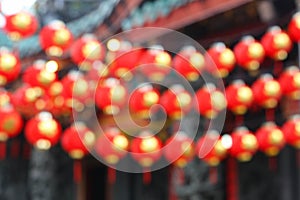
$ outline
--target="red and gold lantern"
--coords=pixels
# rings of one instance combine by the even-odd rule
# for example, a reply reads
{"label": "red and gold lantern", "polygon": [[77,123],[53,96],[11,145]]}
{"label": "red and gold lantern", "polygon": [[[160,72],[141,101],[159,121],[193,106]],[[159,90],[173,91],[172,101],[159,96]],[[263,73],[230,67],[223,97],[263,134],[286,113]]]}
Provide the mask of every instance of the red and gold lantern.
{"label": "red and gold lantern", "polygon": [[160,139],[152,134],[150,131],[144,131],[137,137],[136,137],[132,140],[131,147],[131,155],[141,166],[145,168],[149,168],[157,161],[161,158],[162,154],[162,143]]}
{"label": "red and gold lantern", "polygon": [[188,91],[184,89],[184,87],[180,85],[172,85],[167,91],[163,93],[160,99],[160,105],[162,105],[166,112],[168,116],[174,119],[179,119],[182,117],[191,110],[192,106],[192,97]]}
{"label": "red and gold lantern", "polygon": [[202,115],[208,118],[215,118],[218,114],[218,113],[226,108],[227,104],[226,98],[225,97],[223,93],[212,84],[208,83],[197,91],[195,96],[194,99],[195,106],[197,111]]}
{"label": "red and gold lantern", "polygon": [[104,46],[100,44],[100,43],[95,36],[90,34],[87,34],[76,40],[72,46],[71,53],[71,57],[73,61],[74,62],[79,65],[80,68],[84,70],[90,70],[93,62],[103,60],[105,55],[105,50]]}
{"label": "red and gold lantern", "polygon": [[23,120],[20,114],[10,105],[6,105],[3,107],[1,107],[0,112],[0,142],[4,142],[10,138],[16,137],[20,133],[23,126]]}
{"label": "red and gold lantern", "polygon": [[288,68],[282,73],[281,74],[279,78],[279,82],[281,86],[282,90],[282,93],[287,96],[297,100],[300,99],[300,71],[298,67],[294,66]]}
{"label": "red and gold lantern", "polygon": [[211,48],[209,48],[205,56],[206,69],[214,76],[223,78],[228,76],[229,73],[234,69],[235,63],[236,61],[235,56],[231,49],[227,48],[224,43],[220,42],[219,43],[215,43]]}
{"label": "red and gold lantern", "polygon": [[25,71],[23,77],[22,77],[24,82],[27,83],[32,86],[36,86],[41,87],[45,89],[49,87],[51,84],[57,80],[57,75],[56,73],[58,69],[58,64],[54,61],[50,61],[46,62],[42,60],[38,60],[34,62],[32,66],[28,67]]}
{"label": "red and gold lantern", "polygon": [[265,50],[266,54],[267,55],[272,58],[278,61],[284,60],[287,58],[288,54],[292,48],[293,45],[291,40],[288,34],[279,27],[275,26],[270,28],[264,36],[262,37],[261,42]]}
{"label": "red and gold lantern", "polygon": [[237,80],[235,81],[227,87],[225,92],[228,105],[228,109],[232,111],[234,114],[238,115],[242,115],[246,113],[249,108],[252,104],[253,100],[253,93],[250,87],[249,87],[241,80]]}
{"label": "red and gold lantern", "polygon": [[116,114],[120,112],[121,108],[125,105],[127,96],[127,91],[126,89],[119,79],[113,78],[108,78],[106,79],[100,80],[100,81],[96,89],[95,98],[95,102],[97,106],[101,109],[102,109],[105,114]]}
{"label": "red and gold lantern", "polygon": [[49,112],[41,112],[27,122],[25,126],[25,136],[28,142],[33,145],[37,148],[42,150],[46,150],[50,148],[55,145],[59,141],[61,133],[61,126],[52,116]]}
{"label": "red and gold lantern", "polygon": [[202,160],[208,164],[208,165],[213,167],[219,165],[219,164],[227,155],[227,150],[222,144],[220,134],[216,131],[212,130],[208,132],[198,140],[196,148],[196,150],[198,158]]}
{"label": "red and gold lantern", "polygon": [[19,74],[20,74],[21,68],[20,62],[18,56],[7,49],[5,48],[1,48],[0,51],[0,86],[2,86],[8,83],[13,81],[18,78]]}
{"label": "red and gold lantern", "polygon": [[296,115],[292,117],[287,121],[285,123],[282,127],[282,130],[283,132],[287,143],[293,146],[298,149],[300,149],[300,116],[298,115]]}
{"label": "red and gold lantern", "polygon": [[93,146],[94,145],[95,139],[95,134],[90,130],[89,130],[83,122],[77,122],[73,124],[70,127],[65,130],[62,136],[61,141],[62,148],[74,159],[79,159],[83,158],[87,153],[88,155],[88,148]]}
{"label": "red and gold lantern", "polygon": [[246,127],[239,127],[231,134],[232,140],[232,145],[230,149],[229,150],[229,154],[234,157],[238,159],[240,161],[245,162],[250,161],[252,157],[256,152],[258,148],[258,143],[257,139],[253,133],[249,131]]}
{"label": "red and gold lantern", "polygon": [[122,132],[117,128],[109,128],[103,131],[105,132],[99,136],[95,144],[95,150],[98,155],[107,163],[111,165],[115,165],[124,157],[125,157],[129,148],[129,141],[126,136],[124,136]]}
{"label": "red and gold lantern", "polygon": [[271,122],[268,122],[264,124],[256,131],[256,136],[258,141],[259,147],[259,149],[267,155],[270,156],[276,156],[284,146],[285,144],[285,138],[283,133],[281,130],[275,123]]}
{"label": "red and gold lantern", "polygon": [[148,78],[152,81],[162,81],[165,77],[171,70],[172,59],[170,54],[159,47],[154,46],[152,47],[151,47],[143,53],[140,61],[139,62],[139,68],[142,73]]}
{"label": "red and gold lantern", "polygon": [[300,12],[298,12],[294,14],[288,26],[288,32],[290,36],[293,41],[298,42],[300,41]]}
{"label": "red and gold lantern", "polygon": [[181,75],[189,81],[196,81],[199,77],[204,68],[205,64],[205,59],[203,55],[199,52],[192,46],[185,46],[174,58],[172,64],[177,73],[181,74]]}
{"label": "red and gold lantern", "polygon": [[3,107],[12,103],[11,100],[11,93],[10,93],[3,88],[0,87],[0,107]]}
{"label": "red and gold lantern", "polygon": [[237,64],[243,68],[249,71],[254,71],[258,69],[259,69],[260,65],[264,59],[265,57],[265,52],[264,48],[261,43],[257,41],[251,36],[246,36],[242,38],[242,39],[234,48],[234,53],[236,57]]}
{"label": "red and gold lantern", "polygon": [[159,102],[160,96],[158,90],[157,90],[150,84],[143,84],[143,85],[139,87],[135,90],[132,93],[129,100],[129,108],[131,112],[136,114],[141,117],[146,118],[150,117],[150,108],[156,104],[160,103]]}
{"label": "red and gold lantern", "polygon": [[7,16],[6,17],[6,23],[4,29],[13,40],[18,40],[22,38],[28,37],[34,34],[36,31],[38,27],[38,22],[35,16],[27,12],[20,12],[15,14]]}
{"label": "red and gold lantern", "polygon": [[56,20],[51,22],[47,25],[43,27],[40,33],[39,38],[39,39],[42,49],[44,49],[48,55],[55,56],[61,56],[67,48],[69,48],[72,42],[73,38],[72,34],[70,31],[62,21],[58,21]]}
{"label": "red and gold lantern", "polygon": [[268,74],[264,74],[256,80],[252,86],[252,89],[254,97],[254,101],[259,105],[263,107],[268,109],[276,107],[281,97],[282,93],[280,85],[278,81],[274,79],[272,75]]}
{"label": "red and gold lantern", "polygon": [[163,149],[165,158],[171,163],[172,163],[176,166],[181,168],[185,167],[188,163],[190,161],[194,158],[195,153],[195,149],[193,140],[187,136],[187,134],[183,132],[176,132],[175,135],[168,139]]}

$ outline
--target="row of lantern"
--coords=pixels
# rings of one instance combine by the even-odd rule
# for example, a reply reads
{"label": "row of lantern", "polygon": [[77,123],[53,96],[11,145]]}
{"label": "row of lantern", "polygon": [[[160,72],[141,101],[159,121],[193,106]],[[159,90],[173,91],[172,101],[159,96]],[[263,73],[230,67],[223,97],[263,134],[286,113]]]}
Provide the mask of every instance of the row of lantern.
{"label": "row of lantern", "polygon": [[[262,38],[260,42],[249,36],[245,37],[234,47],[233,51],[225,46],[223,43],[216,43],[210,48],[204,56],[193,48],[189,47],[183,48],[172,61],[171,56],[167,52],[160,49],[152,50],[133,48],[127,43],[115,40],[111,40],[107,43],[107,47],[111,51],[106,53],[106,48],[91,35],[85,35],[74,42],[72,34],[62,21],[54,21],[42,28],[39,36],[41,46],[49,55],[56,56],[62,55],[66,49],[70,49],[70,55],[73,61],[84,69],[90,69],[91,64],[96,61],[103,61],[107,53],[107,62],[112,64],[109,65],[111,75],[118,77],[126,76],[130,76],[134,67],[144,64],[151,64],[151,67],[146,67],[142,69],[150,79],[161,79],[170,72],[171,66],[188,80],[193,81],[198,79],[200,73],[205,69],[217,77],[225,77],[231,72],[236,64],[250,71],[257,70],[266,56],[276,60],[283,60],[287,58],[289,52],[292,48],[292,39],[297,43],[300,39],[300,30],[298,26],[300,19],[298,12],[291,20],[288,33],[282,30],[278,27],[271,27]],[[7,19],[7,25],[5,29],[10,33],[27,36],[21,33],[27,28],[31,30],[30,25],[33,19],[24,13],[19,13]],[[16,75],[19,70],[17,57],[14,58],[5,52],[4,57],[0,55],[1,62],[0,71],[1,79],[7,78],[7,83],[17,77],[9,77],[7,73]],[[14,72],[9,72],[15,68]]]}
{"label": "row of lantern", "polygon": [[[210,131],[198,140],[196,147],[191,139],[183,132],[179,132],[167,140],[164,146],[162,141],[150,131],[144,131],[137,137],[132,138],[131,141],[117,128],[111,128],[107,129],[97,137],[83,122],[76,122],[64,131],[62,135],[62,129],[58,121],[48,112],[41,112],[27,122],[24,127],[25,137],[29,143],[40,149],[48,149],[60,141],[63,148],[72,158],[79,159],[85,155],[93,148],[98,155],[109,164],[115,165],[129,152],[138,163],[144,167],[149,167],[161,158],[163,153],[167,160],[181,167],[185,166],[195,155],[212,166],[219,164],[225,157],[228,154],[236,158],[241,161],[249,161],[258,149],[270,156],[276,156],[286,143],[300,149],[300,117],[296,115],[286,121],[284,125],[280,128],[273,122],[267,122],[258,129],[255,134],[250,131],[245,127],[236,128],[231,134],[221,136],[217,131]],[[1,116],[0,129],[0,140],[3,142],[10,138],[17,136],[20,132],[23,126],[23,122],[18,112],[13,111],[9,106],[0,111]]]}

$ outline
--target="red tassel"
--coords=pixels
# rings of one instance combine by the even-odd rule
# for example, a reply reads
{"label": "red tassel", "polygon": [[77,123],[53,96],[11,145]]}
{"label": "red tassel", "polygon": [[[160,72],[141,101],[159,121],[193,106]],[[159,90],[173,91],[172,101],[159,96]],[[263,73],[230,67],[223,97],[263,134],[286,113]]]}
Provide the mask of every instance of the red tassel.
{"label": "red tassel", "polygon": [[4,142],[0,142],[0,160],[4,160],[6,157],[6,143]]}
{"label": "red tassel", "polygon": [[297,163],[297,167],[300,168],[300,150],[297,150],[296,155]]}
{"label": "red tassel", "polygon": [[81,160],[74,160],[73,167],[73,174],[74,182],[76,183],[80,183],[82,180],[82,165]]}
{"label": "red tassel", "polygon": [[239,198],[238,178],[237,173],[238,168],[237,167],[237,162],[234,158],[230,157],[228,160],[227,165],[227,176],[226,181],[227,179],[227,200],[238,200]]}
{"label": "red tassel", "polygon": [[151,183],[152,177],[151,172],[149,171],[145,172],[143,174],[143,182],[145,185],[149,185]]}
{"label": "red tassel", "polygon": [[217,167],[209,167],[209,177],[210,183],[214,185],[217,184],[218,180],[218,172]]}
{"label": "red tassel", "polygon": [[236,123],[236,127],[242,126],[244,123],[244,116],[242,115],[236,115],[235,118]]}
{"label": "red tassel", "polygon": [[274,71],[273,69],[274,76],[278,76],[283,70],[284,64],[283,66],[283,62],[278,61],[274,63]]}
{"label": "red tassel", "polygon": [[23,158],[25,159],[29,159],[30,158],[31,150],[31,146],[26,142],[24,143],[23,144],[23,152],[22,150],[23,154]]}
{"label": "red tassel", "polygon": [[116,170],[112,168],[108,167],[108,180],[109,184],[114,184],[116,180]]}
{"label": "red tassel", "polygon": [[269,160],[269,169],[274,172],[277,170],[277,158],[275,157],[270,157]]}
{"label": "red tassel", "polygon": [[275,108],[270,108],[272,109],[267,109],[266,112],[266,121],[275,121]]}
{"label": "red tassel", "polygon": [[13,140],[11,146],[10,150],[10,154],[13,158],[17,158],[20,154],[20,141],[16,140]]}

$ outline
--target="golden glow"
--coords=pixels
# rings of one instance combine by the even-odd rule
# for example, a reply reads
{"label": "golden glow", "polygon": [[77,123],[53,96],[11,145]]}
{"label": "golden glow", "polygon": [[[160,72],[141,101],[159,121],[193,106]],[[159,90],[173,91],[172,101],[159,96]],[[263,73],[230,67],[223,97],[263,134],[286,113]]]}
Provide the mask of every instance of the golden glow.
{"label": "golden glow", "polygon": [[216,143],[214,148],[217,155],[221,157],[225,155],[227,152],[226,148],[223,146],[221,141],[217,141],[217,143]]}
{"label": "golden glow", "polygon": [[258,59],[263,57],[265,53],[263,48],[261,44],[257,42],[253,42],[255,43],[250,44],[248,48],[248,52],[249,56],[250,57],[254,59]]}
{"label": "golden glow", "polygon": [[0,132],[0,142],[4,142],[8,140],[8,135],[4,132]]}
{"label": "golden glow", "polygon": [[7,82],[7,80],[4,76],[0,75],[0,86],[2,86],[6,84]]}
{"label": "golden glow", "polygon": [[257,140],[255,136],[250,134],[246,134],[248,135],[244,135],[242,138],[242,146],[244,149],[251,150],[256,150],[254,149],[258,148],[258,144]]}
{"label": "golden glow", "polygon": [[291,45],[291,41],[287,34],[284,33],[280,33],[274,36],[274,42],[275,48],[279,49],[284,48],[285,48]]}
{"label": "golden glow", "polygon": [[300,88],[300,72],[297,72],[295,76],[293,78],[293,83],[295,87]]}
{"label": "golden glow", "polygon": [[240,102],[247,103],[251,102],[253,99],[253,94],[251,89],[247,87],[243,86],[244,87],[239,88],[237,92],[237,98]]}
{"label": "golden glow", "polygon": [[299,136],[300,136],[300,122],[297,122],[295,126],[296,135]]}
{"label": "golden glow", "polygon": [[118,106],[110,105],[108,106],[106,106],[103,111],[105,111],[103,112],[109,115],[113,115],[116,114],[120,112],[120,108]]}
{"label": "golden glow", "polygon": [[55,121],[51,119],[52,120],[42,121],[37,124],[38,128],[38,129],[42,135],[46,136],[47,137],[51,138],[55,136],[58,130],[58,126],[56,122]]}
{"label": "golden glow", "polygon": [[155,162],[151,159],[153,158],[144,158],[140,160],[140,164],[145,167],[149,167]]}
{"label": "golden glow", "polygon": [[38,81],[43,84],[47,84],[46,85],[54,81],[56,77],[54,73],[44,70],[43,70],[38,74],[37,79]]}
{"label": "golden glow", "polygon": [[190,60],[191,65],[195,68],[199,70],[203,69],[205,64],[205,60],[203,55],[199,53],[195,53],[191,55]]}
{"label": "golden glow", "polygon": [[198,80],[199,76],[198,73],[194,72],[191,72],[187,74],[186,77],[188,80],[189,81],[194,81]]}
{"label": "golden glow", "polygon": [[116,39],[110,39],[107,44],[107,48],[111,51],[118,51],[120,49],[121,45],[120,41]]}
{"label": "golden glow", "polygon": [[0,95],[0,106],[3,106],[9,103],[10,99],[8,95],[7,94],[4,94]]}
{"label": "golden glow", "polygon": [[74,82],[73,93],[76,96],[81,96],[85,94],[86,94],[86,93],[88,89],[88,84],[84,79],[80,79]]}
{"label": "golden glow", "polygon": [[35,103],[35,108],[36,106],[37,110],[43,110],[46,106],[46,102],[42,99],[38,99]]}
{"label": "golden glow", "polygon": [[0,56],[0,69],[4,71],[9,71],[13,69],[17,63],[17,60],[15,56],[11,54],[5,53]]}
{"label": "golden glow", "polygon": [[114,146],[119,150],[126,150],[128,148],[129,144],[128,140],[125,136],[121,135],[117,135],[119,136],[114,137],[113,142]]}
{"label": "golden glow", "polygon": [[159,144],[156,138],[152,137],[150,138],[146,138],[142,139],[140,146],[141,150],[145,152],[145,153],[149,153],[154,151],[158,149],[158,146]]}
{"label": "golden glow", "polygon": [[143,103],[147,106],[151,106],[157,103],[159,99],[159,97],[157,93],[152,91],[148,92],[146,92],[143,96]]}
{"label": "golden glow", "polygon": [[272,80],[267,82],[266,81],[264,88],[264,94],[268,95],[269,96],[275,96],[279,95],[281,87],[280,89],[280,87],[279,83],[276,81]]}
{"label": "golden glow", "polygon": [[260,63],[257,61],[250,61],[247,65],[247,69],[253,71],[257,70],[260,66]]}
{"label": "golden glow", "polygon": [[94,143],[96,138],[94,133],[90,131],[87,131],[84,135],[83,140],[85,145],[90,146],[92,146]]}
{"label": "golden glow", "polygon": [[157,53],[159,54],[155,57],[155,61],[159,66],[157,67],[163,67],[170,66],[171,64],[171,56],[166,52],[160,52],[162,53]]}
{"label": "golden glow", "polygon": [[243,105],[240,105],[235,107],[234,106],[233,111],[234,113],[240,115],[245,114],[247,111],[247,107]]}
{"label": "golden glow", "polygon": [[194,153],[194,148],[193,150],[192,146],[190,142],[186,142],[182,143],[181,147],[181,151],[182,151],[184,156],[192,156]]}
{"label": "golden glow", "polygon": [[51,60],[47,62],[46,61],[45,67],[46,71],[53,73],[57,72],[58,68],[58,63],[56,61],[52,60]]}
{"label": "golden glow", "polygon": [[278,102],[276,99],[268,99],[268,100],[264,102],[263,106],[267,108],[273,108],[277,106]]}
{"label": "golden glow", "polygon": [[216,91],[212,93],[211,96],[211,102],[214,108],[220,111],[221,110],[223,110],[227,105],[227,103],[225,97],[222,92],[218,91]]}
{"label": "golden glow", "polygon": [[211,158],[207,161],[210,166],[215,166],[219,165],[220,161],[220,159],[216,157],[213,157]]}
{"label": "golden glow", "polygon": [[267,155],[271,156],[275,156],[279,154],[279,149],[276,147],[272,147],[268,148],[265,152]]}
{"label": "golden glow", "polygon": [[287,58],[288,54],[285,50],[281,50],[277,52],[275,56],[276,59],[279,60],[283,60]]}
{"label": "golden glow", "polygon": [[219,60],[222,65],[226,66],[230,66],[234,65],[235,61],[235,57],[233,53],[230,49],[226,48],[220,55]]}
{"label": "golden glow", "polygon": [[281,131],[278,129],[274,130],[270,133],[269,139],[271,144],[276,145],[278,145],[282,143],[283,141],[284,143],[284,136],[282,132],[283,131]]}
{"label": "golden glow", "polygon": [[28,28],[31,22],[31,18],[28,14],[24,13],[20,13],[16,15],[12,18],[12,24],[16,27],[20,29],[24,30]]}
{"label": "golden glow", "polygon": [[50,141],[44,139],[40,139],[36,142],[35,146],[39,149],[43,150],[47,150],[51,148],[51,144]]}
{"label": "golden glow", "polygon": [[177,95],[176,98],[176,105],[182,107],[180,108],[184,108],[188,106],[188,104],[189,106],[192,100],[190,95],[186,93],[181,93]]}
{"label": "golden glow", "polygon": [[114,103],[118,102],[122,102],[124,100],[126,93],[126,91],[124,87],[120,85],[117,85],[113,87],[110,90],[110,97],[112,102]]}
{"label": "golden glow", "polygon": [[56,46],[52,46],[48,48],[47,47],[46,52],[47,54],[53,56],[59,57],[63,55],[63,50],[59,47]]}
{"label": "golden glow", "polygon": [[91,59],[95,60],[100,58],[101,51],[101,47],[99,43],[95,41],[90,41],[84,45],[82,49],[82,52],[85,58]]}
{"label": "golden glow", "polygon": [[105,157],[105,161],[110,164],[117,164],[119,161],[119,157],[115,155],[111,154],[112,155],[109,155]]}
{"label": "golden glow", "polygon": [[80,159],[84,157],[84,152],[82,150],[78,149],[74,150],[73,150],[69,153],[70,157],[72,157],[74,159]]}
{"label": "golden glow", "polygon": [[63,89],[63,86],[61,82],[56,82],[52,84],[49,89],[50,93],[52,96],[56,96],[62,93]]}
{"label": "golden glow", "polygon": [[71,36],[70,32],[66,29],[59,29],[61,30],[57,30],[54,34],[53,39],[54,43],[58,45],[62,45],[66,44],[71,37]]}
{"label": "golden glow", "polygon": [[247,162],[251,160],[252,158],[252,154],[249,152],[245,152],[238,154],[237,157],[239,161],[243,162]]}

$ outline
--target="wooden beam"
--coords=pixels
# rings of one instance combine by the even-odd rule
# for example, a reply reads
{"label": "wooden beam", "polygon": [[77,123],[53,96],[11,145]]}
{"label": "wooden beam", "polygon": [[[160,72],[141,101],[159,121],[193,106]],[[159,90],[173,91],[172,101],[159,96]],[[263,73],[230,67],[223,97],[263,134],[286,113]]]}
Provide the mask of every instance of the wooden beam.
{"label": "wooden beam", "polygon": [[[235,8],[253,1],[254,0],[209,0],[205,1],[195,1],[185,6],[179,8],[173,11],[169,16],[162,18],[157,19],[155,22],[145,24],[144,27],[157,27],[166,28],[174,30],[177,30],[184,27],[194,23],[200,21],[229,10]],[[153,38],[158,37],[168,32],[161,30],[157,30],[149,31],[145,32],[141,32],[140,34],[133,33],[133,34],[128,33],[128,37],[132,42],[141,42],[153,39]]]}

